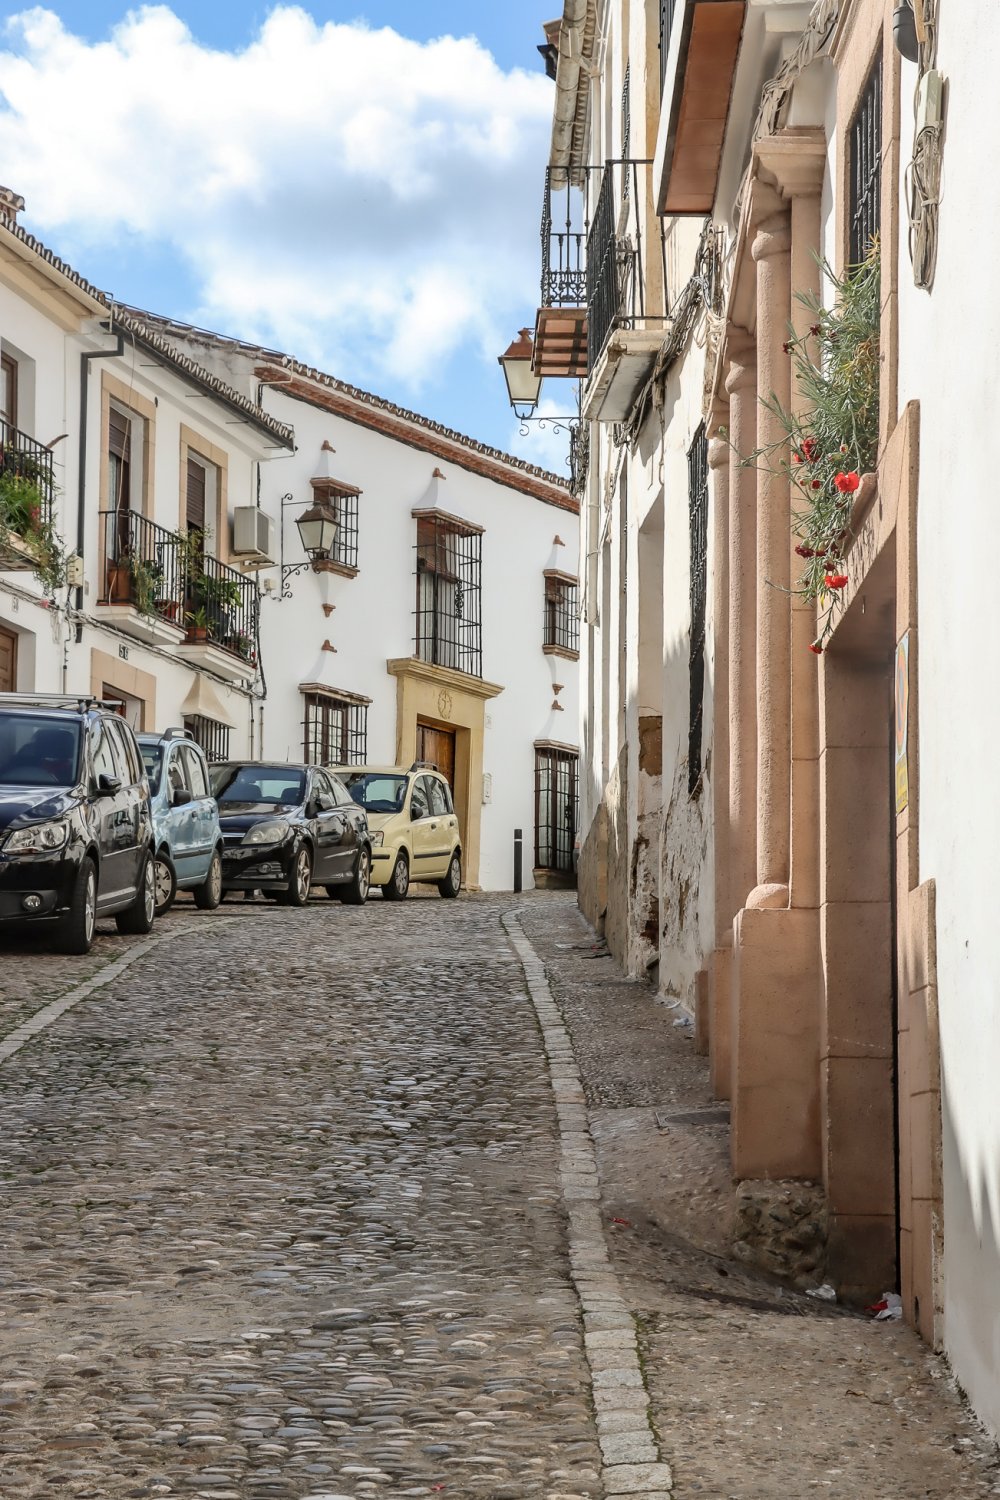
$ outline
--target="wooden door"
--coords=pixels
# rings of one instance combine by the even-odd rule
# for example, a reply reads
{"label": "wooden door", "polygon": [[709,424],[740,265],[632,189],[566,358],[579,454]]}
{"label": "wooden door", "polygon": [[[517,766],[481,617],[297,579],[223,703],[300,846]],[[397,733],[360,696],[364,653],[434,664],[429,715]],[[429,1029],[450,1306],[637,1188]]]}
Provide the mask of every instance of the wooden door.
{"label": "wooden door", "polygon": [[17,644],[17,636],[12,633],[0,628],[0,692],[11,692],[16,690]]}
{"label": "wooden door", "polygon": [[422,722],[418,720],[416,742],[416,760],[434,763],[448,782],[454,793],[455,763],[455,732]]}

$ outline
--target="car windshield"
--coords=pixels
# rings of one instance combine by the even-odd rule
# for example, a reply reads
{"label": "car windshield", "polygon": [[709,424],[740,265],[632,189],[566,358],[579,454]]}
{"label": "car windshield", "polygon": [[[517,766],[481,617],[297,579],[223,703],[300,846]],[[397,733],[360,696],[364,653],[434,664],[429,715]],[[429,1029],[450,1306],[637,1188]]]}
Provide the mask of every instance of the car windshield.
{"label": "car windshield", "polygon": [[0,711],[0,784],[28,787],[71,787],[79,780],[81,738],[79,722],[45,715]]}
{"label": "car windshield", "polygon": [[405,801],[408,779],[405,775],[370,773],[341,774],[341,778],[346,784],[354,801],[370,813],[394,813],[401,810]]}
{"label": "car windshield", "polygon": [[154,797],[159,789],[163,758],[162,747],[140,742],[140,749],[150,787],[150,792]]}
{"label": "car windshield", "polygon": [[301,803],[304,797],[305,773],[301,768],[278,765],[243,766],[230,764],[214,766],[211,770],[212,792],[222,807],[237,804],[248,806],[269,805],[293,806]]}

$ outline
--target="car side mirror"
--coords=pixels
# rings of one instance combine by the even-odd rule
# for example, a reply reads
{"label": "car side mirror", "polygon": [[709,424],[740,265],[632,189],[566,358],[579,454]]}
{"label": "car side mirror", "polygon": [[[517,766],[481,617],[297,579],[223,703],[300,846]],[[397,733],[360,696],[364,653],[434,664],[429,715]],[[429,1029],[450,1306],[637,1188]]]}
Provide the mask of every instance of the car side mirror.
{"label": "car side mirror", "polygon": [[98,794],[104,796],[112,796],[117,794],[121,790],[122,784],[121,779],[116,776],[100,773],[98,777]]}
{"label": "car side mirror", "polygon": [[328,793],[319,793],[316,799],[316,803],[317,809],[321,812],[331,811],[336,805],[335,799]]}
{"label": "car side mirror", "polygon": [[187,788],[178,787],[173,789],[171,796],[171,807],[179,807],[189,804],[194,800],[192,792]]}
{"label": "car side mirror", "polygon": [[419,804],[411,803],[410,813],[411,821],[416,821],[425,815],[420,805]]}

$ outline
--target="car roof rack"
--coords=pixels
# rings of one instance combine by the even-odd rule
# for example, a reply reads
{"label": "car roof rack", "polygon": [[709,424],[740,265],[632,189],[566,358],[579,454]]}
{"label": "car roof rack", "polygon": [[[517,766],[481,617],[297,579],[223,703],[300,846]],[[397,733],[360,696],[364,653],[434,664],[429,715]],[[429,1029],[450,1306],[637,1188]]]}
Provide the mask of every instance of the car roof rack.
{"label": "car roof rack", "polygon": [[423,769],[430,769],[440,774],[440,768],[437,763],[431,761],[421,760],[415,760],[409,768],[410,772]]}
{"label": "car roof rack", "polygon": [[193,732],[185,727],[179,726],[172,726],[164,730],[158,737],[163,740],[184,739],[194,743],[194,736]]}
{"label": "car roof rack", "polygon": [[91,694],[65,694],[38,692],[2,692],[0,696],[0,706],[6,705],[18,707],[45,707],[84,710],[94,707],[116,709],[122,706],[121,700],[112,700],[102,699]]}

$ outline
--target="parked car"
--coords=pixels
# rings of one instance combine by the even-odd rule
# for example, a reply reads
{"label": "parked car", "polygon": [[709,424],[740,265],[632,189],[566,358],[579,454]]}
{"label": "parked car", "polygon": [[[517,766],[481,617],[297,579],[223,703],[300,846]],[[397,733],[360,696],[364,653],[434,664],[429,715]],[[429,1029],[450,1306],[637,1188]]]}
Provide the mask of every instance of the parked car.
{"label": "parked car", "polygon": [[219,905],[222,894],[222,838],[217,804],[210,790],[208,765],[203,750],[184,728],[171,728],[162,735],[141,733],[137,737],[149,781],[155,845],[156,914],[160,917],[172,906],[178,890],[192,890],[197,907],[211,911]]}
{"label": "parked car", "polygon": [[148,934],[155,918],[153,828],[146,774],[133,731],[111,705],[88,697],[2,693],[0,697],[0,924],[40,921],[53,927],[60,947],[69,953],[86,954],[93,942],[97,917],[114,914],[120,932]]}
{"label": "parked car", "polygon": [[462,856],[460,832],[449,783],[435,765],[416,761],[410,768],[369,766],[335,767],[330,769],[346,783],[352,797],[368,814],[372,846],[372,884],[381,888],[385,899],[404,899],[412,881],[436,884],[442,897],[457,897],[462,885]]}
{"label": "parked car", "polygon": [[368,896],[371,873],[371,845],[366,814],[353,800],[341,780],[317,767],[297,764],[227,762],[211,767],[211,786],[218,801],[223,840],[223,891],[258,889],[287,905],[304,906],[313,883],[325,887],[327,894],[350,904],[363,904]]}

